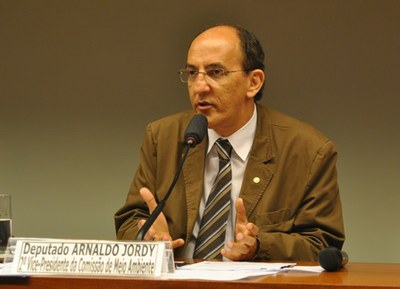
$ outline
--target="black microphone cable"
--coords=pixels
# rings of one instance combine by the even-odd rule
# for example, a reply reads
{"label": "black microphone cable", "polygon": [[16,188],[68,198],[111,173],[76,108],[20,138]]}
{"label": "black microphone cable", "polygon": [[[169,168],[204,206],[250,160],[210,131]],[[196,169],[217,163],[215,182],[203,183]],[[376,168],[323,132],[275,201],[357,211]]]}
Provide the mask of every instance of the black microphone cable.
{"label": "black microphone cable", "polygon": [[208,124],[207,119],[204,115],[198,114],[193,117],[186,130],[185,135],[185,143],[187,147],[181,160],[173,180],[167,192],[164,197],[157,205],[155,209],[143,225],[139,230],[137,235],[136,240],[143,240],[145,235],[149,229],[155,221],[164,208],[167,201],[178,179],[184,163],[187,157],[189,150],[194,147],[202,141],[206,133]]}

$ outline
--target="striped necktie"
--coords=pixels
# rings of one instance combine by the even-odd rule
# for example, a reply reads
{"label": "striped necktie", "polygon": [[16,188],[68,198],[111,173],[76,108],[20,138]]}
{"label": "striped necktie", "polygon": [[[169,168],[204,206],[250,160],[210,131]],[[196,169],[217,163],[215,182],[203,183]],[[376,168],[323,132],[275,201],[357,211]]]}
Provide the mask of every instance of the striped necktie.
{"label": "striped necktie", "polygon": [[200,226],[200,229],[196,241],[196,245],[193,257],[201,259],[222,259],[220,252],[224,245],[226,228],[230,207],[231,197],[232,177],[230,157],[231,155],[232,147],[228,140],[220,138],[215,142],[219,158],[219,169],[206,204]]}

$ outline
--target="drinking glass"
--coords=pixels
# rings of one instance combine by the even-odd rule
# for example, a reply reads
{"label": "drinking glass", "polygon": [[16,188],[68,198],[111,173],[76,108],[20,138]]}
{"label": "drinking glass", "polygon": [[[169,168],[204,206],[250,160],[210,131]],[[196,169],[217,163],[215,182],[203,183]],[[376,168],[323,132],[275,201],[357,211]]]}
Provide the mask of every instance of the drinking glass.
{"label": "drinking glass", "polygon": [[8,240],[12,234],[12,229],[11,208],[11,196],[7,194],[0,194],[0,254],[4,254],[7,247]]}

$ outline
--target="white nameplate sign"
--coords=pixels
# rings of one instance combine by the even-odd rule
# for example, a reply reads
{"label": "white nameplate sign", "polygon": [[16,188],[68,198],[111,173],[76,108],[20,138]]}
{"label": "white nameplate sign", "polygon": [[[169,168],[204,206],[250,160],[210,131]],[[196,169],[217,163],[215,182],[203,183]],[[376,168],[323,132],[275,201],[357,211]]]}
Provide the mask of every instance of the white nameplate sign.
{"label": "white nameplate sign", "polygon": [[174,268],[173,253],[170,242],[153,242],[139,241],[127,242],[88,240],[48,239],[24,238],[13,238],[15,246],[10,250],[14,252],[12,263],[12,272],[32,275],[39,274],[78,275],[143,276],[159,276],[163,273],[173,273]]}

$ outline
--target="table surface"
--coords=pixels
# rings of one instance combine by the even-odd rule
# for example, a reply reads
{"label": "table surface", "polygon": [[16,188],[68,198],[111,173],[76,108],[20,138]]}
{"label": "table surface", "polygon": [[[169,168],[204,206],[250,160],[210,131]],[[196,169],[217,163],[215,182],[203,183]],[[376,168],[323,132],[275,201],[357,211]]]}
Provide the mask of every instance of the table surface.
{"label": "table surface", "polygon": [[[217,281],[195,280],[162,280],[158,278],[107,277],[91,277],[73,276],[69,277],[61,276],[35,276],[23,278],[8,277],[0,279],[0,288],[5,289],[27,288],[32,289],[42,289],[55,288],[59,289],[78,288],[92,289],[97,288],[108,289],[112,289],[116,288],[121,289],[147,288],[152,289],[161,288],[165,289],[172,288],[192,288],[209,287],[206,289],[217,289],[236,288],[240,289],[263,288],[295,288],[312,288],[316,289],[327,288],[400,288],[400,264],[368,263],[349,263],[343,268],[336,272],[329,272],[315,273],[295,271],[280,272],[274,275],[270,275],[236,281]],[[299,265],[318,265],[310,263],[299,263]]]}

